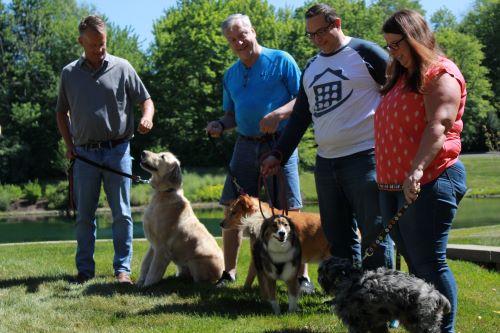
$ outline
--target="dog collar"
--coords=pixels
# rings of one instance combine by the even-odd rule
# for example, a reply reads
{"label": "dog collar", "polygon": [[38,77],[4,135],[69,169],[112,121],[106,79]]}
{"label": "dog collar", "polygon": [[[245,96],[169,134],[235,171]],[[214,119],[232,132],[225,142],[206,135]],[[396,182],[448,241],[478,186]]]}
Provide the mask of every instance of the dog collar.
{"label": "dog collar", "polygon": [[176,189],[174,188],[168,188],[164,190],[160,190],[155,188],[155,187],[151,185],[151,187],[157,191],[162,192],[166,192],[168,193],[176,191]]}

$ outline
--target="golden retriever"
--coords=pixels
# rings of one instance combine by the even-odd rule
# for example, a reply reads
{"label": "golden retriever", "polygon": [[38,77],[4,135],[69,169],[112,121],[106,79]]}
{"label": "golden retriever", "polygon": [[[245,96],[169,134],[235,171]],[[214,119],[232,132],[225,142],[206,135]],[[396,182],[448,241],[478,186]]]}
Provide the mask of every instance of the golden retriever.
{"label": "golden retriever", "polygon": [[[317,213],[310,213],[294,211],[289,211],[288,215],[292,221],[295,227],[295,232],[300,242],[302,250],[302,263],[320,262],[330,256],[329,245],[322,229],[320,215]],[[261,227],[264,220],[259,208],[259,199],[245,194],[236,199],[226,208],[224,219],[221,224],[222,228],[243,230],[244,234],[249,236],[252,248],[259,236]],[[251,261],[244,287],[250,289],[255,277],[255,269],[253,261]],[[267,203],[261,202],[261,206],[265,217],[267,218],[272,216],[272,211]],[[274,211],[279,214],[279,209]]]}
{"label": "golden retriever", "polygon": [[143,260],[137,285],[145,287],[158,283],[162,278],[171,260],[177,267],[177,277],[190,278],[196,282],[205,281],[214,282],[222,275],[223,267],[223,254],[215,239],[195,215],[190,203],[183,194],[180,161],[170,152],[155,153],[148,151],[143,151],[141,155],[141,167],[152,175],[150,182],[153,192],[150,202],[144,213],[143,224],[145,237],[150,241],[150,246]]}

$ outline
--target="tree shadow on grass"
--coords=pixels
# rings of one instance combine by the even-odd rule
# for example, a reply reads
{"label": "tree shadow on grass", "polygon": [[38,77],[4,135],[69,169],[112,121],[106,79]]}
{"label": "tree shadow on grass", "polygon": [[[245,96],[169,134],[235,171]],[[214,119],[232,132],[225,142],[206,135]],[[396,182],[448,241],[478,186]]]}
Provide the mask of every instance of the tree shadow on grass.
{"label": "tree shadow on grass", "polygon": [[[216,315],[237,316],[243,313],[254,314],[263,314],[270,313],[270,307],[260,299],[258,289],[254,288],[249,290],[234,287],[220,288],[216,288],[214,284],[210,283],[198,283],[173,277],[169,277],[164,279],[156,285],[144,288],[140,288],[134,285],[121,285],[117,283],[96,283],[88,285],[83,292],[84,295],[110,297],[117,294],[124,294],[140,296],[151,296],[158,297],[175,295],[180,301],[170,304],[164,304],[134,314],[144,316],[153,314],[172,313],[191,313],[199,315]],[[122,317],[130,316],[130,312],[117,313],[117,316]],[[182,302],[183,298],[189,302]]]}
{"label": "tree shadow on grass", "polygon": [[[268,316],[279,318],[273,313],[270,304],[260,298],[258,288],[254,288],[250,290],[234,288],[228,288],[221,290],[217,288],[210,289],[204,298],[202,293],[196,302],[183,303],[182,301],[177,303],[158,305],[150,309],[134,313],[139,316],[160,315],[166,313],[182,313],[191,314],[199,316],[221,316],[232,319],[248,315]],[[325,305],[322,299],[316,296],[305,296],[302,300],[298,300],[300,304],[298,314],[302,312],[300,309],[307,309],[307,313],[324,314],[331,314],[330,306]],[[286,294],[280,293],[279,301],[282,314],[286,315],[288,306]],[[292,331],[288,330],[276,330],[268,332],[311,332],[306,329],[297,329]],[[130,313],[121,313],[122,317],[130,316]]]}
{"label": "tree shadow on grass", "polygon": [[24,277],[16,278],[5,280],[0,280],[0,289],[4,289],[13,287],[24,286],[26,287],[26,293],[35,293],[39,291],[40,284],[48,283],[63,280],[69,281],[72,277],[72,276],[65,274],[61,275],[48,276],[30,277]]}
{"label": "tree shadow on grass", "polygon": [[317,332],[317,330],[312,330],[305,328],[286,328],[288,329],[276,330],[267,330],[263,332],[265,333],[306,333]]}
{"label": "tree shadow on grass", "polygon": [[[165,296],[166,301],[149,309],[134,312],[124,311],[116,313],[116,317],[125,318],[131,316],[140,316],[159,315],[167,313],[183,313],[201,316],[222,316],[234,319],[243,315],[265,315],[274,316],[270,305],[261,299],[258,287],[249,289],[233,286],[222,288],[217,288],[211,283],[196,283],[171,276],[164,279],[159,283],[153,286],[145,288],[139,288],[135,286],[112,283],[93,284],[88,286],[84,292],[85,295],[111,296],[118,293],[131,295],[160,297]],[[330,307],[324,303],[322,297],[318,294],[311,296],[303,296],[300,301],[302,307],[315,313],[331,313]],[[279,287],[278,296],[282,312],[287,313],[287,294],[285,285]]]}

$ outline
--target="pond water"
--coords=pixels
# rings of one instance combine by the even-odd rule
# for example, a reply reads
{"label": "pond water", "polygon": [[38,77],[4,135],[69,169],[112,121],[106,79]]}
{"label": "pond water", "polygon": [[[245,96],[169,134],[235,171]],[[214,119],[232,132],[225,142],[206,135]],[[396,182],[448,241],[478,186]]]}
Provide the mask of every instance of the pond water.
{"label": "pond water", "polygon": [[[41,241],[74,240],[74,219],[62,217],[24,218],[16,218],[0,219],[0,243],[7,243]],[[500,224],[500,198],[482,199],[470,199],[466,198],[461,202],[457,216],[454,222],[453,228],[465,228],[478,226],[495,225]],[[219,224],[223,215],[222,209],[201,209],[195,211],[200,220],[214,236],[221,236],[221,231]],[[108,213],[97,216],[98,224],[97,239],[111,239],[111,217]],[[140,238],[144,237],[142,226],[142,213],[136,213],[134,216],[134,238]],[[306,211],[318,211],[318,207],[314,205],[310,205],[305,208]]]}

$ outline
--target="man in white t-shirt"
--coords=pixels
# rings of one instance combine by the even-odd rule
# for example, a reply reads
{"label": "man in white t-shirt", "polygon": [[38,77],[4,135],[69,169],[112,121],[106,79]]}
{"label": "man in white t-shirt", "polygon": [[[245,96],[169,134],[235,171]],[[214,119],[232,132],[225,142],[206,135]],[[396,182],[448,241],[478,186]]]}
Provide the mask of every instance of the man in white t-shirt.
{"label": "man in white t-shirt", "polygon": [[[275,148],[279,152],[263,161],[261,170],[264,175],[274,174],[286,161],[310,124],[313,123],[315,140],[318,145],[315,170],[315,178],[322,224],[331,248],[332,255],[350,259],[355,263],[361,263],[362,253],[373,243],[383,228],[379,207],[378,191],[375,173],[374,142],[374,113],[380,100],[380,88],[385,81],[385,71],[389,55],[380,47],[374,43],[344,35],[341,28],[341,20],[334,9],[324,4],[318,4],[311,7],[306,13],[306,34],[321,51],[309,60],[303,72],[301,85],[292,114],[286,127]],[[392,240],[387,236],[378,246],[373,256],[369,257],[362,263],[364,269],[372,269],[382,266],[393,268],[393,249]],[[362,235],[362,241],[356,236],[358,227]],[[283,156],[282,161],[277,160],[279,155]]]}

